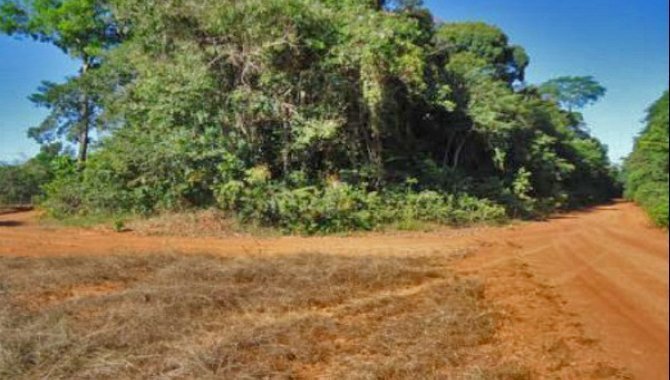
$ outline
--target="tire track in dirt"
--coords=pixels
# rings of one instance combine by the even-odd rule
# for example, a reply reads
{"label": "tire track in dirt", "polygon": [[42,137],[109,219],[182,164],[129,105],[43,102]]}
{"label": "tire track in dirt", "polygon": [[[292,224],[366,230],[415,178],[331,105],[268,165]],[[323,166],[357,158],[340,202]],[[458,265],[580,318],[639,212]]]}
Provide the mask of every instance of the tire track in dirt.
{"label": "tire track in dirt", "polygon": [[[518,320],[528,324],[543,318],[554,321],[556,332],[545,329],[511,330],[505,339],[529,340],[530,336],[513,336],[521,334],[545,334],[557,342],[578,338],[561,337],[560,329],[566,329],[573,324],[583,324],[584,335],[596,337],[607,358],[630,369],[638,379],[663,379],[668,377],[668,233],[650,226],[642,210],[629,203],[616,203],[584,211],[561,215],[544,222],[527,223],[501,228],[443,229],[428,233],[378,233],[339,237],[302,238],[298,237],[266,238],[237,237],[207,238],[164,237],[69,228],[46,228],[37,223],[35,212],[0,214],[0,256],[104,255],[122,253],[151,253],[160,251],[230,255],[267,254],[289,254],[314,251],[337,254],[415,254],[460,251],[474,249],[475,253],[455,264],[453,268],[462,273],[483,277],[491,286],[492,301],[514,309]],[[515,293],[539,288],[539,284],[546,284],[562,300],[544,311],[523,303],[533,299]],[[554,316],[558,309],[564,314],[562,320],[574,316],[577,321],[563,321]],[[510,350],[523,349],[523,345],[510,343]]]}
{"label": "tire track in dirt", "polygon": [[[640,210],[632,204],[618,203],[588,211],[568,214],[546,222],[533,223],[519,228],[503,230],[490,236],[490,242],[497,242],[503,248],[484,250],[470,261],[466,260],[461,266],[472,270],[499,265],[514,258],[528,265],[541,282],[554,287],[566,302],[566,308],[576,313],[579,320],[584,323],[585,331],[599,341],[608,357],[625,366],[639,379],[668,379],[668,232],[651,227]],[[513,241],[519,248],[516,252],[504,249],[505,241]]]}

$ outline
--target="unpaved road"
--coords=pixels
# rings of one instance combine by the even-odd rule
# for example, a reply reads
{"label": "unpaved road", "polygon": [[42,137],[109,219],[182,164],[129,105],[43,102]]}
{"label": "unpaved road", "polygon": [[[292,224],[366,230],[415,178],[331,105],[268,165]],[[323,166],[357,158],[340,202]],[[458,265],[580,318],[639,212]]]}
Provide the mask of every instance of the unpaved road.
{"label": "unpaved road", "polygon": [[489,249],[481,249],[478,255],[463,265],[472,268],[497,265],[513,257],[527,263],[535,275],[545,283],[556,288],[567,303],[565,307],[582,321],[588,334],[599,340],[608,357],[624,365],[639,379],[668,379],[668,249],[668,233],[651,226],[640,209],[630,203],[618,203],[588,211],[564,215],[544,223],[534,223],[500,232],[489,237],[492,241],[503,240],[512,244],[493,246]]}
{"label": "unpaved road", "polygon": [[[121,234],[108,231],[44,227],[38,223],[35,212],[0,214],[0,256],[95,255],[168,251],[188,253],[216,253],[226,255],[259,254],[284,254],[315,251],[330,253],[355,254],[440,252],[446,249],[463,249],[474,253],[458,263],[456,268],[464,273],[478,273],[496,284],[495,297],[508,293],[509,301],[518,287],[505,290],[504,277],[495,278],[506,264],[513,261],[527,267],[534,280],[555,290],[563,301],[564,311],[580,322],[586,335],[595,338],[608,359],[627,368],[638,379],[668,379],[668,233],[650,226],[643,212],[630,203],[617,203],[588,210],[562,215],[545,222],[528,223],[502,228],[446,229],[428,233],[369,234],[348,237],[306,238],[293,237],[256,239],[248,237],[198,238],[144,236],[130,232]],[[542,310],[519,311],[535,319],[543,319]],[[517,272],[508,272],[507,278]]]}

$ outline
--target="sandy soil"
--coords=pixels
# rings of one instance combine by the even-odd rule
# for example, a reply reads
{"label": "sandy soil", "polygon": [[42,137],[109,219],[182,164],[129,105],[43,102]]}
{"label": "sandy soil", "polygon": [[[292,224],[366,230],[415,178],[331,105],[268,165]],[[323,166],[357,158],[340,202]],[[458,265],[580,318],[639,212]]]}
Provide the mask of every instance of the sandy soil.
{"label": "sandy soil", "polygon": [[[166,252],[193,253],[216,253],[224,255],[269,255],[313,252],[348,254],[431,253],[460,250],[464,258],[453,265],[462,275],[473,275],[485,279],[486,298],[500,309],[508,321],[500,330],[494,344],[507,347],[511,357],[535,356],[536,373],[554,373],[566,378],[579,378],[579,371],[563,370],[577,363],[600,363],[604,360],[616,366],[624,367],[638,379],[666,379],[668,375],[668,232],[651,227],[641,210],[629,203],[617,203],[584,211],[561,215],[544,222],[527,223],[501,228],[446,229],[425,233],[364,234],[347,237],[314,237],[252,238],[248,237],[202,238],[143,236],[132,232],[118,233],[103,230],[47,227],[39,224],[36,212],[7,213],[0,216],[0,256],[60,256]],[[571,352],[558,362],[552,364],[543,359],[544,352]],[[610,377],[622,374],[607,366],[600,371],[590,372],[589,377]]]}

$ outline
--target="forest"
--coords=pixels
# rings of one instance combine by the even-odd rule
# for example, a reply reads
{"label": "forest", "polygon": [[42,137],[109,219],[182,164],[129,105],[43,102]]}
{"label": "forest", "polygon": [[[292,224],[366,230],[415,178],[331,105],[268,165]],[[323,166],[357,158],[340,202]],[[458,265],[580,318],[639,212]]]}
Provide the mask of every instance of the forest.
{"label": "forest", "polygon": [[633,151],[624,163],[625,195],[639,204],[644,208],[656,224],[667,227],[669,218],[669,170],[668,166],[669,158],[669,101],[668,90],[647,110],[646,125],[636,140]]}
{"label": "forest", "polygon": [[[478,22],[440,22],[417,0],[392,1],[368,0],[71,0],[12,0],[0,3],[0,31],[13,36],[53,44],[82,64],[79,73],[61,82],[44,81],[30,100],[50,113],[40,125],[32,126],[27,133],[44,147],[37,156],[21,164],[0,166],[0,203],[37,203],[56,219],[80,215],[150,215],[163,212],[215,207],[245,223],[274,227],[288,233],[324,233],[374,229],[391,224],[408,228],[419,222],[451,224],[494,223],[511,218],[541,218],[554,211],[586,206],[611,199],[620,193],[618,169],[608,160],[606,147],[591,135],[580,111],[606,94],[606,90],[591,76],[562,76],[537,85],[525,82],[525,71],[533,60],[498,27]],[[667,95],[650,110],[649,123],[625,165],[626,193],[647,208],[658,222],[667,224],[668,124]],[[657,193],[665,195],[665,208],[655,204]]]}

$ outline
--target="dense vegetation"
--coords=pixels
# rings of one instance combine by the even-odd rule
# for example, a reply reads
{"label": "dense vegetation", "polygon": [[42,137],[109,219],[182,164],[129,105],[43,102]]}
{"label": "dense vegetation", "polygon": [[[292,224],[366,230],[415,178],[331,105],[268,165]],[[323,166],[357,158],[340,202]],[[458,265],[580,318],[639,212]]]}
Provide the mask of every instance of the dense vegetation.
{"label": "dense vegetation", "polygon": [[39,201],[39,197],[43,194],[42,186],[53,180],[53,172],[52,167],[53,163],[57,158],[62,147],[61,144],[57,144],[43,146],[40,152],[34,157],[24,162],[11,164],[4,163],[0,163],[0,206],[9,205],[15,206],[22,205],[28,205]]}
{"label": "dense vegetation", "polygon": [[637,202],[645,209],[656,224],[667,227],[669,216],[669,169],[668,165],[669,155],[669,96],[667,90],[648,110],[646,125],[636,140],[634,150],[625,162],[625,193],[628,198]]}
{"label": "dense vegetation", "polygon": [[43,205],[56,217],[87,213],[144,213],[215,205],[246,221],[307,233],[374,228],[385,223],[422,221],[464,223],[541,215],[557,208],[579,206],[611,198],[615,190],[605,147],[588,133],[578,109],[602,97],[606,90],[589,77],[562,77],[536,87],[523,81],[529,58],[522,47],[510,44],[502,30],[482,23],[437,23],[419,1],[337,0],[196,0],[174,1],[103,0],[5,1],[0,9],[0,31],[53,43],[83,63],[80,73],[63,83],[45,83],[31,99],[52,112],[46,121],[28,133],[41,142],[65,141],[79,146],[76,159],[65,154],[54,160],[52,178],[44,187]]}

